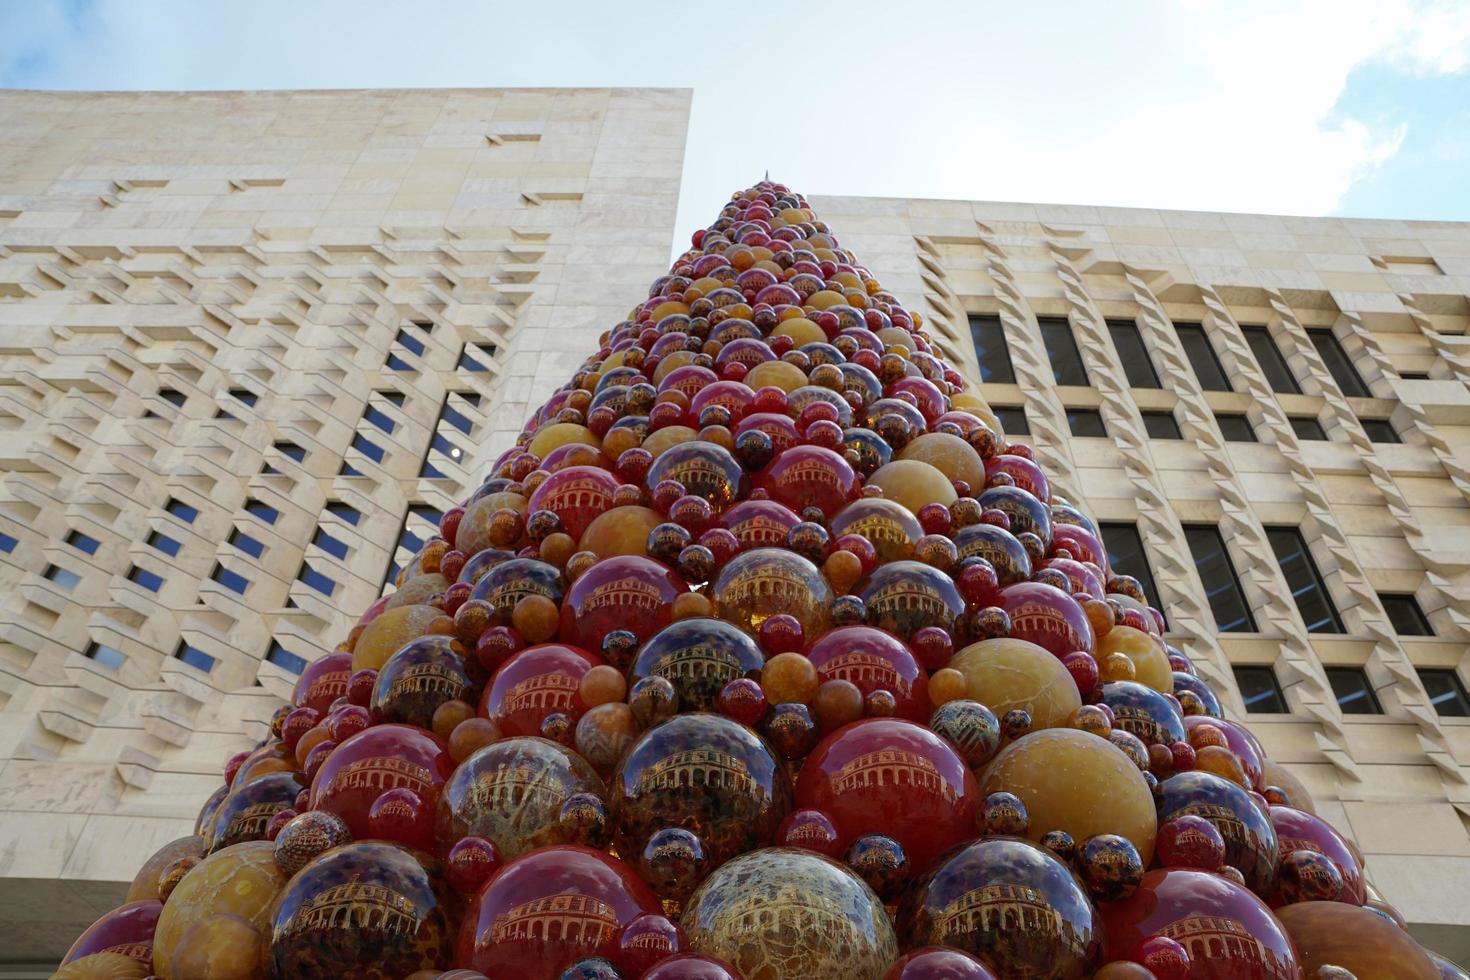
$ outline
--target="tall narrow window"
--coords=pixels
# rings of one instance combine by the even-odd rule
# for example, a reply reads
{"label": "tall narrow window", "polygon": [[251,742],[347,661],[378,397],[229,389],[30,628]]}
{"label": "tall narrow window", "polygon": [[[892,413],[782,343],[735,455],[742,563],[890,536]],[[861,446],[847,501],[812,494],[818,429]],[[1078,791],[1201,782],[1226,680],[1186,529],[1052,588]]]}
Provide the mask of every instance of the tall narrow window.
{"label": "tall narrow window", "polygon": [[1007,437],[1030,434],[1029,423],[1023,406],[994,406],[993,411],[996,418],[1001,424]]}
{"label": "tall narrow window", "polygon": [[1287,713],[1289,709],[1282,691],[1272,669],[1264,666],[1236,666],[1232,669],[1246,709],[1247,713]]}
{"label": "tall narrow window", "polygon": [[379,408],[370,404],[365,407],[363,418],[385,433],[390,434],[394,432],[397,427],[397,422]]}
{"label": "tall narrow window", "polygon": [[359,524],[362,516],[361,512],[350,505],[337,501],[331,501],[326,506],[326,511],[347,523],[355,526]]}
{"label": "tall narrow window", "polygon": [[1318,419],[1314,417],[1302,416],[1289,416],[1289,423],[1298,439],[1308,441],[1327,441],[1327,435]]}
{"label": "tall narrow window", "polygon": [[318,528],[313,537],[313,543],[329,554],[339,559],[345,559],[349,550],[347,544],[334,537],[322,528]]}
{"label": "tall narrow window", "polygon": [[1301,390],[1285,359],[1273,339],[1268,328],[1260,325],[1242,327],[1242,332],[1271,388],[1278,393],[1299,394]]}
{"label": "tall narrow window", "polygon": [[1266,535],[1308,631],[1313,632],[1340,633],[1344,631],[1340,618],[1303,537],[1298,529],[1290,527],[1266,527]]}
{"label": "tall narrow window", "polygon": [[170,388],[165,388],[158,392],[159,396],[177,407],[181,407],[185,404],[187,399],[185,395],[176,389]]}
{"label": "tall narrow window", "polygon": [[1153,366],[1137,323],[1131,320],[1107,320],[1107,326],[1126,376],[1131,387],[1156,389],[1161,387],[1159,379]]}
{"label": "tall narrow window", "polygon": [[462,351],[457,365],[459,369],[477,373],[489,372],[490,364],[494,359],[498,351],[497,345],[486,343],[466,343]]}
{"label": "tall narrow window", "polygon": [[60,587],[67,590],[73,589],[80,581],[80,576],[61,566],[51,564],[44,570],[43,577],[53,582]]}
{"label": "tall narrow window", "polygon": [[273,445],[275,449],[283,455],[299,463],[304,461],[306,450],[302,447],[294,442],[282,440],[283,441],[276,441]]}
{"label": "tall narrow window", "polygon": [[1351,397],[1370,397],[1370,391],[1345,350],[1330,329],[1308,330],[1308,335],[1327,369],[1344,395]]}
{"label": "tall narrow window", "polygon": [[1015,376],[1001,319],[996,315],[970,316],[969,323],[982,382],[999,383],[1015,383]]}
{"label": "tall narrow window", "polygon": [[139,566],[134,565],[128,572],[127,579],[137,584],[151,592],[158,592],[164,583],[164,579],[160,575]]}
{"label": "tall narrow window", "polygon": [[1223,368],[1202,326],[1197,323],[1181,323],[1176,325],[1177,334],[1199,382],[1203,390],[1224,391],[1232,390]]}
{"label": "tall narrow window", "polygon": [[1172,412],[1166,411],[1143,411],[1141,417],[1146,431],[1150,438],[1157,439],[1170,439],[1175,440],[1182,439],[1182,433]]}
{"label": "tall narrow window", "polygon": [[244,595],[250,584],[250,580],[238,573],[232,571],[217,563],[211,575],[212,579],[237,594]]}
{"label": "tall narrow window", "polygon": [[100,547],[100,542],[90,536],[72,529],[66,536],[66,543],[79,550],[89,555],[94,555]]}
{"label": "tall narrow window", "polygon": [[264,546],[262,542],[235,527],[228,538],[228,543],[251,557],[258,558],[263,554]]}
{"label": "tall narrow window", "polygon": [[1099,411],[1095,409],[1079,409],[1066,409],[1066,415],[1070,430],[1072,435],[1078,437],[1107,437],[1107,431],[1102,417]]}
{"label": "tall narrow window", "polygon": [[0,533],[0,550],[8,553],[13,552],[18,545],[18,540],[9,534]]}
{"label": "tall narrow window", "polygon": [[1433,706],[1439,715],[1447,717],[1470,717],[1470,698],[1456,671],[1452,669],[1434,669],[1420,668],[1418,673]]}
{"label": "tall narrow window", "polygon": [[1065,318],[1038,317],[1038,323],[1053,371],[1056,383],[1060,385],[1089,386],[1089,380],[1069,321]]}
{"label": "tall narrow window", "polygon": [[85,656],[110,669],[118,669],[126,660],[126,656],[120,651],[108,645],[94,641],[89,644],[85,652]]}
{"label": "tall narrow window", "polygon": [[1381,444],[1397,444],[1403,441],[1391,423],[1385,419],[1359,419],[1360,423],[1371,442]]}
{"label": "tall narrow window", "polygon": [[1150,603],[1154,608],[1162,610],[1162,606],[1148,559],[1136,524],[1120,522],[1104,522],[1097,526],[1107,552],[1110,567],[1115,574],[1129,575],[1139,580]]}
{"label": "tall narrow window", "polygon": [[315,569],[307,562],[303,562],[298,575],[298,579],[311,588],[325,596],[329,597],[334,593],[338,583],[325,574]]}
{"label": "tall narrow window", "polygon": [[442,512],[432,506],[424,504],[415,504],[410,506],[405,515],[398,543],[385,576],[385,584],[394,580],[404,564],[411,560],[428,539],[439,533],[439,524],[443,516]]}
{"label": "tall narrow window", "polygon": [[167,512],[190,524],[197,518],[199,513],[197,509],[171,497],[166,506]]}
{"label": "tall narrow window", "polygon": [[308,663],[303,658],[287,650],[277,641],[273,640],[270,645],[266,658],[267,661],[281,667],[291,673],[299,675],[303,672]]}
{"label": "tall narrow window", "polygon": [[177,556],[181,548],[180,542],[155,530],[150,532],[144,542],[150,546],[170,556]]}
{"label": "tall narrow window", "polygon": [[244,508],[247,512],[268,524],[274,525],[279,518],[280,514],[278,510],[256,499],[250,499],[246,503]]}
{"label": "tall narrow window", "polygon": [[1254,431],[1246,415],[1235,413],[1216,413],[1216,421],[1225,439],[1232,442],[1257,442]]}
{"label": "tall narrow window", "polygon": [[1378,596],[1396,633],[1401,636],[1430,636],[1434,635],[1430,624],[1414,596],[1410,594],[1389,594],[1379,593]]}
{"label": "tall narrow window", "polygon": [[426,349],[425,342],[408,329],[404,328],[399,330],[395,338],[395,343],[417,356],[422,356]]}
{"label": "tall narrow window", "polygon": [[174,657],[193,667],[207,673],[211,671],[216,663],[216,658],[188,644],[184,641],[181,641],[175,652]]}
{"label": "tall narrow window", "polygon": [[1336,698],[1341,711],[1345,714],[1383,714],[1382,708],[1373,690],[1363,669],[1355,667],[1327,667],[1325,672]]}
{"label": "tall narrow window", "polygon": [[232,388],[228,391],[232,397],[244,404],[252,407],[256,405],[257,401],[257,396],[247,388]]}
{"label": "tall narrow window", "polygon": [[382,462],[386,454],[384,449],[380,446],[364,437],[361,433],[354,435],[351,447],[375,462]]}
{"label": "tall narrow window", "polygon": [[1223,539],[1217,527],[1213,525],[1184,525],[1184,533],[1192,554],[1218,630],[1222,632],[1253,632],[1257,629]]}

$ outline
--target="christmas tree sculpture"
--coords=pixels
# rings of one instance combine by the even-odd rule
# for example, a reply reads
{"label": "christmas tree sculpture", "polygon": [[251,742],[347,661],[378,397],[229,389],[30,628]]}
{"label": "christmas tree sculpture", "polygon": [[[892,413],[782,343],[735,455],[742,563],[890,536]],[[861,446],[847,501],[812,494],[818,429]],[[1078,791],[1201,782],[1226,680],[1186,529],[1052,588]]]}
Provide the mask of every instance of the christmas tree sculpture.
{"label": "christmas tree sculpture", "polygon": [[1221,709],[1133,578],[1113,573],[1092,519],[1054,494],[1028,446],[1009,441],[981,397],[934,352],[918,315],[905,310],[788,188],[764,181],[736,197],[527,425],[522,437],[331,654],[308,666],[266,743],[231,760],[191,835],[147,860],[125,904],[83,934],[58,977],[240,978],[777,980],[919,978],[1436,978],[1441,968],[1366,885],[1360,854],[1314,812],[1309,794]]}

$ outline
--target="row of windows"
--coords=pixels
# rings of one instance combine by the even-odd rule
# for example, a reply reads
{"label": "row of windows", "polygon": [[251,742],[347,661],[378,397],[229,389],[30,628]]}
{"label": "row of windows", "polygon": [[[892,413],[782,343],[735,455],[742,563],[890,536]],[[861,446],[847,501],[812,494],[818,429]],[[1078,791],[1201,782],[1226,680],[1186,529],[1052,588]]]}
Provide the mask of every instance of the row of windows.
{"label": "row of windows", "polygon": [[[1287,713],[1289,708],[1272,668],[1264,666],[1235,666],[1233,672],[1247,711],[1251,713]],[[1383,714],[1383,709],[1364,671],[1356,667],[1327,667],[1324,671],[1340,709],[1345,714]],[[1417,673],[1437,713],[1447,717],[1470,717],[1470,698],[1457,672],[1452,669],[1419,668]]]}
{"label": "row of windows", "polygon": [[[1106,438],[1109,433],[1099,410],[1087,408],[1066,408],[1065,413],[1070,432],[1075,437],[1091,437]],[[1139,413],[1146,432],[1150,438],[1165,440],[1180,440],[1184,436],[1172,411],[1144,410]],[[1229,442],[1259,442],[1246,414],[1215,412],[1215,419],[1223,436]],[[999,406],[992,409],[1008,435],[1025,435],[1031,432],[1024,408],[1019,406]],[[1387,419],[1360,418],[1359,421],[1370,441],[1379,444],[1397,444],[1403,441]],[[1309,441],[1327,441],[1328,437],[1318,418],[1303,416],[1289,416],[1289,422],[1298,439]]]}
{"label": "row of windows", "polygon": [[[1038,326],[1058,385],[1088,386],[1090,382],[1068,318],[1063,317],[1037,317]],[[1002,321],[997,315],[970,316],[969,323],[983,382],[1015,383],[1015,376]],[[1130,385],[1136,388],[1161,388],[1161,384],[1136,321],[1110,319],[1105,322]],[[1201,323],[1176,323],[1175,328],[1179,341],[1203,390],[1230,391],[1234,389]],[[1266,326],[1243,325],[1242,332],[1273,392],[1300,395],[1301,387]],[[1368,387],[1331,329],[1309,329],[1306,335],[1343,394],[1352,397],[1370,397]]]}

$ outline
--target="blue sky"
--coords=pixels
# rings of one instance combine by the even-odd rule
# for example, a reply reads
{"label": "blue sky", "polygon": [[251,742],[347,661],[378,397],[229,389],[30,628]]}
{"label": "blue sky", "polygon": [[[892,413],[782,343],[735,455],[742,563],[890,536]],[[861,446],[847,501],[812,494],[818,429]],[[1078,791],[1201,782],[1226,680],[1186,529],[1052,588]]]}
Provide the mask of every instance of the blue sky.
{"label": "blue sky", "polygon": [[714,4],[542,2],[163,2],[159,0],[0,0],[0,87],[83,89],[202,89],[606,85],[682,86],[695,89],[679,227],[682,234],[706,221],[728,194],[766,171],[807,193],[1037,201],[1383,217],[1470,220],[1470,3],[1427,0],[1092,2],[806,2]]}

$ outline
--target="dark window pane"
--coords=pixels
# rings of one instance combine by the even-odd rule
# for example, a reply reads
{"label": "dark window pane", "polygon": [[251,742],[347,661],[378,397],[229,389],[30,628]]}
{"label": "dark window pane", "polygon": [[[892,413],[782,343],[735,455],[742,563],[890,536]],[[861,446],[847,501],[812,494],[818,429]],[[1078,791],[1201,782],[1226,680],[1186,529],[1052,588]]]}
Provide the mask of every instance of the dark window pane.
{"label": "dark window pane", "polygon": [[1201,324],[1180,323],[1176,325],[1177,334],[1199,382],[1203,390],[1226,391],[1232,390],[1221,364]]}
{"label": "dark window pane", "polygon": [[261,542],[238,529],[232,530],[228,543],[245,553],[253,557],[258,558],[263,554],[264,546]]}
{"label": "dark window pane", "polygon": [[1282,354],[1271,336],[1269,329],[1264,326],[1246,326],[1242,328],[1246,340],[1273,391],[1280,393],[1297,394],[1301,391]]}
{"label": "dark window pane", "polygon": [[1110,567],[1114,575],[1128,575],[1140,580],[1150,604],[1157,609],[1162,609],[1151,568],[1136,525],[1131,523],[1110,522],[1098,524],[1098,528],[1107,552]]}
{"label": "dark window pane", "polygon": [[383,411],[369,404],[365,409],[363,418],[384,432],[390,434],[396,429],[397,423]]}
{"label": "dark window pane", "polygon": [[110,669],[118,669],[126,660],[126,656],[120,651],[107,645],[95,642],[90,643],[85,653],[87,657]]}
{"label": "dark window pane", "polygon": [[1184,525],[1184,532],[1210,605],[1218,630],[1222,632],[1256,632],[1256,625],[1247,604],[1236,573],[1218,529],[1212,525]]}
{"label": "dark window pane", "polygon": [[361,477],[363,474],[350,464],[344,460],[339,471],[339,475],[350,477]]}
{"label": "dark window pane", "polygon": [[388,570],[384,580],[385,584],[396,577],[401,567],[397,561],[397,554],[402,553],[411,556],[419,550],[429,538],[439,533],[439,525],[443,516],[442,512],[432,506],[424,504],[414,504],[409,507],[405,517],[395,554],[390,560]]}
{"label": "dark window pane", "polygon": [[298,577],[304,584],[326,596],[331,596],[338,585],[333,579],[311,567],[309,563],[303,562]]}
{"label": "dark window pane", "polygon": [[412,372],[417,370],[413,366],[396,355],[390,353],[387,357],[385,363],[388,368],[395,371],[406,372]]}
{"label": "dark window pane", "polygon": [[254,407],[257,402],[257,396],[252,392],[244,388],[231,388],[229,394],[237,400],[248,406]]}
{"label": "dark window pane", "polygon": [[1362,669],[1353,667],[1328,667],[1325,672],[1343,714],[1383,714],[1382,709]]}
{"label": "dark window pane", "polygon": [[422,464],[419,476],[426,479],[444,479],[448,476],[441,470],[427,459]]}
{"label": "dark window pane", "polygon": [[1257,442],[1256,436],[1248,419],[1244,414],[1216,413],[1216,420],[1226,440],[1234,442]]}
{"label": "dark window pane", "polygon": [[186,396],[181,392],[175,389],[169,388],[159,390],[159,396],[177,407],[182,407],[186,401]]}
{"label": "dark window pane", "polygon": [[192,523],[197,517],[199,513],[197,509],[182,502],[171,498],[166,505],[166,510],[173,515],[188,523]]}
{"label": "dark window pane", "polygon": [[134,565],[126,576],[129,580],[152,592],[157,592],[162,587],[164,580],[161,576],[151,571]]}
{"label": "dark window pane", "polygon": [[280,515],[278,510],[258,500],[252,499],[247,501],[244,510],[268,524],[275,524]]}
{"label": "dark window pane", "polygon": [[47,566],[43,574],[45,578],[53,582],[63,589],[72,590],[80,581],[80,576],[62,567],[53,564]]}
{"label": "dark window pane", "polygon": [[345,559],[348,552],[348,545],[327,533],[324,529],[318,528],[313,537],[313,542],[324,551],[339,559]]}
{"label": "dark window pane", "polygon": [[93,538],[78,531],[71,530],[66,537],[66,543],[83,552],[90,555],[95,554],[100,546],[100,542]]}
{"label": "dark window pane", "polygon": [[463,451],[446,437],[442,433],[436,432],[432,438],[430,446],[431,450],[436,451],[457,462],[463,457]]}
{"label": "dark window pane", "polygon": [[1108,320],[1107,325],[1130,386],[1136,388],[1161,388],[1159,379],[1153,366],[1137,323],[1130,320]]}
{"label": "dark window pane", "polygon": [[1429,636],[1434,635],[1430,624],[1414,596],[1409,594],[1387,594],[1379,593],[1379,598],[1396,633],[1403,636]]}
{"label": "dark window pane", "polygon": [[281,667],[291,673],[299,675],[303,672],[308,663],[297,655],[288,651],[278,641],[272,641],[266,659],[269,662]]}
{"label": "dark window pane", "polygon": [[998,316],[988,315],[969,317],[970,328],[979,366],[980,377],[983,382],[1004,383],[1015,383],[1015,376],[1002,323]]}
{"label": "dark window pane", "polygon": [[1287,713],[1289,708],[1271,667],[1237,666],[1232,669],[1245,706],[1248,713]]}
{"label": "dark window pane", "polygon": [[352,447],[375,462],[382,462],[386,450],[357,433],[352,440]]}
{"label": "dark window pane", "polygon": [[18,545],[18,540],[12,536],[4,533],[0,533],[0,550],[8,553],[13,552]]}
{"label": "dark window pane", "polygon": [[1303,537],[1295,527],[1267,527],[1266,533],[1282,573],[1285,578],[1308,631],[1313,632],[1344,633],[1341,621]]}
{"label": "dark window pane", "polygon": [[216,410],[215,417],[217,419],[238,420],[236,416],[222,408]]}
{"label": "dark window pane", "polygon": [[446,422],[462,433],[469,435],[473,434],[474,423],[446,401],[441,413],[441,421]]}
{"label": "dark window pane", "polygon": [[1038,318],[1038,324],[1053,370],[1056,383],[1060,385],[1089,386],[1089,381],[1069,321],[1064,318]]}
{"label": "dark window pane", "polygon": [[405,396],[402,392],[389,390],[391,391],[382,391],[378,392],[383,398],[398,407],[402,407],[406,401]]}
{"label": "dark window pane", "polygon": [[358,524],[362,517],[361,512],[347,504],[339,502],[329,502],[326,507],[327,512],[354,526]]}
{"label": "dark window pane", "polygon": [[157,531],[151,531],[146,540],[146,543],[156,549],[170,556],[177,556],[181,548],[180,543],[172,538]]}
{"label": "dark window pane", "polygon": [[1403,442],[1397,432],[1389,421],[1382,419],[1359,419],[1360,423],[1371,442],[1385,444],[1394,444]]}
{"label": "dark window pane", "polygon": [[423,341],[406,329],[399,329],[395,339],[396,343],[416,355],[422,356],[426,348]]}
{"label": "dark window pane", "polygon": [[1024,407],[1018,406],[995,406],[993,411],[997,419],[1001,424],[1005,431],[1006,436],[1011,438],[1021,435],[1028,435],[1030,431]]}
{"label": "dark window pane", "polygon": [[472,407],[477,408],[481,405],[482,397],[479,393],[462,391],[454,393],[460,398]]}
{"label": "dark window pane", "polygon": [[1358,373],[1352,361],[1331,330],[1308,330],[1308,335],[1327,369],[1338,385],[1343,394],[1350,397],[1369,397],[1370,393],[1366,384]]}
{"label": "dark window pane", "polygon": [[1314,441],[1327,441],[1327,434],[1316,417],[1290,416],[1289,421],[1294,432],[1298,439]]}
{"label": "dark window pane", "polygon": [[1066,414],[1071,434],[1078,437],[1106,437],[1107,433],[1102,416],[1098,410],[1090,409],[1067,409]]}
{"label": "dark window pane", "polygon": [[489,369],[485,364],[471,356],[471,345],[467,345],[462,352],[457,365],[458,369],[474,372],[487,372]]}
{"label": "dark window pane", "polygon": [[1430,376],[1428,372],[1403,372],[1400,376],[1402,380],[1429,380]]}
{"label": "dark window pane", "polygon": [[294,442],[284,441],[278,441],[274,443],[274,447],[277,451],[290,458],[298,462],[302,462],[306,454],[305,449]]}
{"label": "dark window pane", "polygon": [[216,565],[212,574],[212,579],[234,592],[243,595],[250,585],[250,580],[239,574],[228,569],[221,565]]}
{"label": "dark window pane", "polygon": [[1140,413],[1149,438],[1160,439],[1182,439],[1182,433],[1172,412],[1158,411],[1148,411]]}
{"label": "dark window pane", "polygon": [[181,641],[175,653],[174,657],[206,673],[212,671],[216,662],[215,658]]}
{"label": "dark window pane", "polygon": [[1470,699],[1456,671],[1451,669],[1419,669],[1418,673],[1433,706],[1439,715],[1449,717],[1470,717]]}

